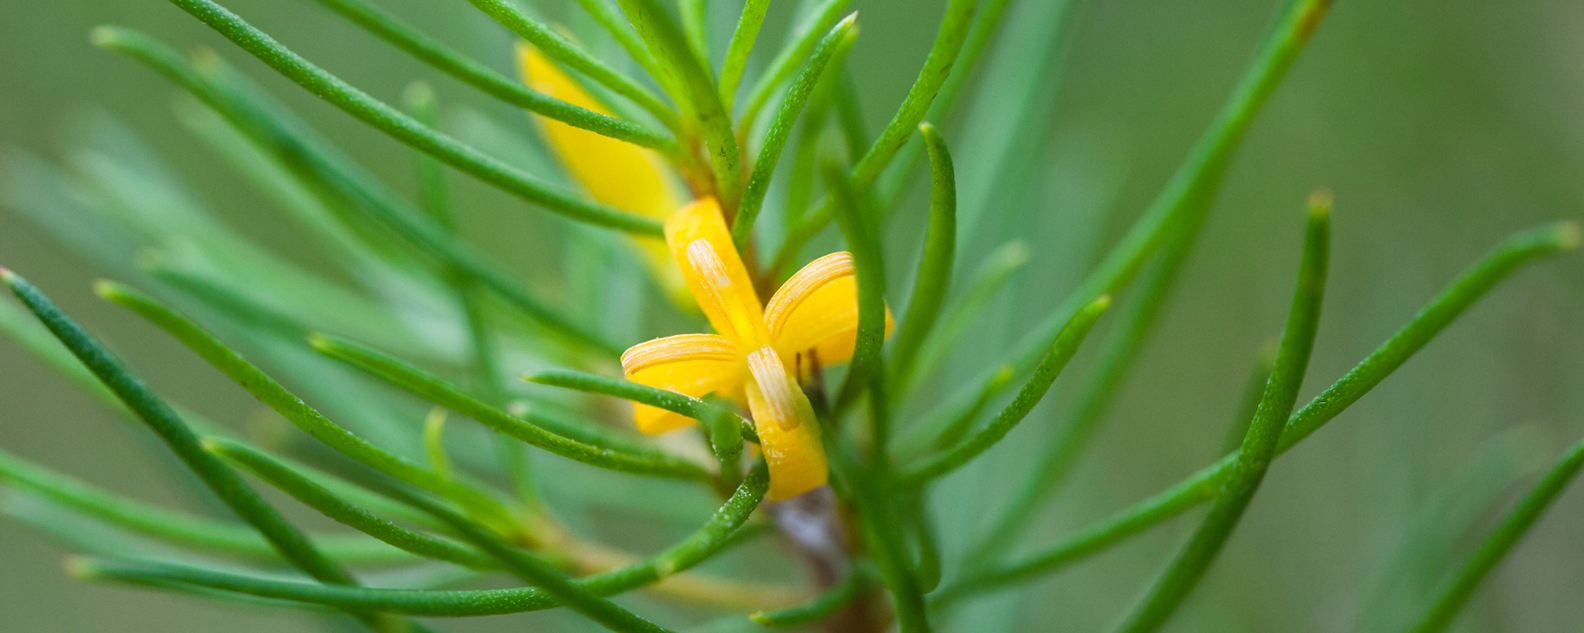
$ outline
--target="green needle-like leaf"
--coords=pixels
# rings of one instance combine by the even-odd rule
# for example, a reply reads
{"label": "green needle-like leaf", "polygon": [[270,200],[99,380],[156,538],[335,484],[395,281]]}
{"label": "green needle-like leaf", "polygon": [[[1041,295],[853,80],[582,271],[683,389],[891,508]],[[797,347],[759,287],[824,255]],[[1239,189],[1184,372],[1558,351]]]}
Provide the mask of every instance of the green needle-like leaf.
{"label": "green needle-like leaf", "polygon": [[204,438],[204,447],[212,453],[249,471],[329,518],[407,552],[475,569],[492,569],[500,567],[498,563],[479,552],[461,547],[453,543],[403,528],[345,500],[265,453],[246,445],[218,438]]}
{"label": "green needle-like leaf", "polygon": [[679,82],[702,128],[715,178],[715,193],[728,218],[735,213],[742,195],[741,156],[729,114],[725,110],[717,87],[704,59],[690,46],[684,33],[657,0],[619,0],[619,4],[638,30],[639,34],[661,62],[662,67],[672,73]]}
{"label": "green needle-like leaf", "polygon": [[[1564,222],[1515,233],[1466,270],[1401,329],[1336,382],[1288,418],[1277,449],[1278,456],[1306,438],[1377,386],[1493,287],[1536,258],[1574,250],[1584,243],[1584,229],[1575,222]],[[1094,553],[1216,497],[1237,463],[1236,454],[1228,455],[1157,494],[1120,511],[1039,552],[967,578],[942,591],[941,600],[958,599],[972,593],[1048,572]]]}
{"label": "green needle-like leaf", "polygon": [[[0,481],[119,528],[186,548],[263,560],[280,560],[280,554],[255,530],[248,526],[191,515],[155,506],[110,492],[0,450]],[[314,535],[309,539],[330,557],[342,563],[353,564],[410,562],[412,558],[386,545],[358,535]]]}
{"label": "green needle-like leaf", "polygon": [[858,565],[824,592],[805,603],[781,609],[756,612],[749,615],[752,620],[762,626],[780,628],[802,626],[821,622],[847,606],[869,589],[875,583],[875,573],[865,565]]}
{"label": "green needle-like leaf", "polygon": [[287,560],[312,577],[328,583],[350,585],[355,583],[351,576],[315,547],[299,529],[292,525],[229,468],[202,449],[198,437],[180,420],[172,409],[134,376],[97,341],[67,316],[42,293],[25,280],[8,270],[0,268],[0,278],[52,333],[188,465],[223,502],[264,537]]}
{"label": "green needle-like leaf", "polygon": [[654,219],[578,198],[570,194],[556,191],[524,172],[417,121],[393,107],[374,98],[308,61],[231,12],[209,0],[170,0],[175,4],[298,85],[354,117],[404,143],[432,155],[455,168],[527,201],[574,220],[640,234],[660,235],[660,226]]}
{"label": "green needle-like leaf", "polygon": [[[887,309],[885,303],[886,282],[878,228],[865,211],[858,193],[852,186],[844,170],[837,163],[831,162],[823,166],[826,184],[836,202],[839,219],[853,257],[857,287],[858,321],[854,349],[847,376],[837,397],[835,410],[840,412],[874,381],[883,377],[880,373],[880,356],[886,332]],[[878,451],[882,451],[886,443],[883,416],[874,416],[878,432],[872,439]]]}
{"label": "green needle-like leaf", "polygon": [[361,0],[313,0],[425,63],[503,101],[572,126],[663,152],[674,153],[679,151],[674,140],[641,125],[589,110],[530,89],[465,56],[389,14]]}
{"label": "green needle-like leaf", "polygon": [[[153,563],[89,559],[79,565],[88,577],[139,583],[157,579],[258,596],[367,611],[438,617],[471,617],[538,611],[562,604],[541,588],[523,588],[459,591],[436,591],[339,587],[266,579],[199,568]],[[676,545],[641,562],[573,581],[581,588],[598,596],[609,596],[642,587],[688,569],[713,556],[732,542],[732,538],[762,501],[769,482],[767,470],[761,461],[732,495],[703,527]]]}
{"label": "green needle-like leaf", "polygon": [[832,28],[849,5],[852,0],[822,0],[822,4],[811,11],[808,18],[789,32],[785,44],[768,66],[766,71],[750,92],[749,101],[742,111],[739,123],[739,129],[745,137],[753,128],[759,114],[783,82],[790,78],[802,60],[810,55],[822,34]]}
{"label": "green needle-like leaf", "polygon": [[1415,633],[1437,633],[1448,626],[1481,582],[1523,538],[1584,466],[1584,441],[1580,441],[1568,450],[1546,475],[1520,499],[1516,505],[1501,517],[1474,554],[1457,573],[1440,588],[1437,599],[1417,625],[1411,630]]}
{"label": "green needle-like leaf", "polygon": [[[1043,445],[1027,477],[1012,495],[1005,511],[992,523],[993,527],[965,559],[982,563],[994,560],[1021,535],[1043,500],[1050,497],[1066,480],[1084,452],[1098,435],[1107,412],[1145,346],[1198,231],[1186,231],[1174,237],[1172,243],[1161,253],[1140,294],[1121,317],[1117,327],[1107,335],[1094,368],[1078,391],[1079,397],[1071,412],[1062,419],[1054,437]],[[1263,395],[1265,383],[1262,377],[1252,396],[1255,406]],[[1229,451],[1241,444],[1245,434],[1240,431]]]}
{"label": "green needle-like leaf", "polygon": [[923,254],[920,259],[906,313],[895,334],[889,368],[893,376],[908,376],[921,345],[935,324],[952,275],[956,245],[956,179],[951,157],[945,142],[933,125],[922,123],[918,128],[929,151],[931,170],[931,197],[929,221]]}
{"label": "green needle-like leaf", "polygon": [[573,610],[617,632],[668,633],[667,629],[654,624],[579,585],[545,560],[505,540],[499,535],[432,501],[404,492],[398,495],[409,503],[431,514],[448,525],[461,536],[500,561],[507,572],[542,589],[548,594]]}
{"label": "green needle-like leaf", "polygon": [[998,442],[1020,422],[1044,396],[1073,355],[1092,327],[1110,306],[1110,296],[1102,295],[1080,310],[1062,331],[1039,366],[1014,399],[985,428],[965,442],[930,458],[898,475],[896,484],[903,489],[916,488],[967,463]]}
{"label": "green needle-like leaf", "polygon": [[285,163],[301,170],[302,177],[321,186],[338,201],[364,210],[420,249],[470,275],[529,316],[578,344],[612,355],[619,354],[620,349],[563,316],[474,249],[457,241],[443,226],[423,218],[420,213],[363,174],[335,158],[284,120],[255,106],[232,87],[201,77],[174,51],[141,33],[115,27],[100,27],[94,30],[94,41],[98,46],[124,53],[144,63],[193,94],[259,142],[277,152]]}
{"label": "green needle-like leaf", "polygon": [[665,85],[662,72],[657,63],[629,22],[606,0],[578,0],[578,3],[650,76]]}
{"label": "green needle-like leaf", "polygon": [[724,107],[728,113],[732,110],[733,102],[749,57],[763,22],[771,0],[746,0],[742,11],[730,41],[719,78],[720,94]]}
{"label": "green needle-like leaf", "polygon": [[553,370],[524,376],[524,381],[616,397],[674,412],[710,425],[717,419],[736,419],[743,437],[755,443],[759,441],[752,423],[731,412],[710,403],[677,392],[655,388],[624,380],[569,370]]}
{"label": "green needle-like leaf", "polygon": [[[1015,240],[1003,245],[985,257],[972,278],[966,283],[960,296],[930,335],[922,343],[915,362],[907,372],[895,372],[893,384],[897,397],[904,395],[907,388],[913,386],[915,377],[927,377],[939,367],[978,320],[1003,287],[1030,259],[1030,251],[1026,242]],[[957,398],[952,401],[958,410],[966,409],[971,403],[971,398]],[[975,383],[976,387],[990,383],[988,373]]]}
{"label": "green needle-like leaf", "polygon": [[652,94],[635,81],[626,77],[589,54],[570,40],[532,17],[523,10],[507,0],[467,0],[474,6],[497,22],[533,45],[550,58],[585,75],[643,108],[673,131],[680,129],[676,113],[662,103]]}
{"label": "green needle-like leaf", "polygon": [[945,450],[957,444],[966,434],[992,399],[1010,384],[1015,375],[1010,365],[1003,365],[998,372],[985,378],[979,389],[979,396],[974,400],[956,408],[943,407],[913,425],[898,442],[897,452],[900,461],[907,461],[917,457],[927,450]]}
{"label": "green needle-like leaf", "polygon": [[687,460],[669,455],[657,449],[641,453],[631,453],[588,444],[556,434],[537,425],[494,408],[435,377],[402,362],[348,342],[336,340],[315,334],[309,342],[319,352],[386,381],[402,389],[475,420],[498,432],[560,456],[593,466],[622,472],[688,480],[712,481],[709,472]]}
{"label": "green needle-like leaf", "polygon": [[841,54],[850,46],[857,32],[855,26],[856,12],[839,22],[821,39],[808,64],[788,91],[757,156],[739,210],[732,227],[732,237],[739,251],[744,251],[748,246],[754,224],[766,195],[781,153],[798,117],[831,59]]}
{"label": "green needle-like leaf", "polygon": [[315,439],[342,454],[397,479],[447,498],[480,515],[491,518],[498,529],[516,525],[513,515],[493,498],[466,485],[449,480],[406,459],[380,449],[331,421],[190,320],[172,309],[133,289],[109,282],[101,282],[96,289],[100,296],[135,312],[170,334],[259,400]]}
{"label": "green needle-like leaf", "polygon": [[1276,453],[1284,425],[1295,405],[1306,371],[1318,327],[1328,269],[1330,242],[1330,200],[1327,194],[1317,194],[1312,200],[1302,260],[1292,304],[1275,363],[1261,401],[1223,489],[1196,532],[1146,598],[1119,629],[1131,633],[1144,633],[1155,630],[1165,623],[1201,579],[1231,535],[1257,491]]}

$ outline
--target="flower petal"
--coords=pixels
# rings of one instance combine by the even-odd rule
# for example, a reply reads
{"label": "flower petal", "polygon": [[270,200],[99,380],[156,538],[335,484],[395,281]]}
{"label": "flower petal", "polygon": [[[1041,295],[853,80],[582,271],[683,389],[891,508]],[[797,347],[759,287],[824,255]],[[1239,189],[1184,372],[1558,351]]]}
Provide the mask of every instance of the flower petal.
{"label": "flower petal", "polygon": [[[654,339],[631,347],[621,356],[625,376],[634,382],[697,397],[720,391],[734,393],[741,388],[742,370],[740,358],[732,341],[719,336],[703,334],[689,334]],[[695,420],[679,414],[647,405],[634,403],[634,421],[639,431],[652,434],[665,432],[694,424]]]}
{"label": "flower petal", "polygon": [[[570,176],[596,201],[628,211],[664,219],[682,204],[681,197],[667,177],[663,161],[652,151],[542,116],[530,115],[539,124],[547,141]],[[601,114],[609,114],[606,108],[542,53],[526,43],[518,43],[517,54],[523,83],[536,91]],[[649,237],[633,238],[635,249],[671,294],[685,296],[682,281],[661,240]]]}
{"label": "flower petal", "polygon": [[665,229],[667,243],[686,282],[702,310],[718,333],[738,342],[743,352],[757,349],[767,341],[763,319],[763,311],[745,267],[734,246],[715,198],[702,198],[678,210],[667,219]]}
{"label": "flower petal", "polygon": [[799,386],[788,373],[781,359],[768,345],[746,355],[751,378],[745,386],[750,409],[770,473],[770,483],[767,500],[778,501],[794,497],[825,484],[828,478],[828,461],[820,439],[820,429],[809,402]]}
{"label": "flower petal", "polygon": [[[816,260],[796,273],[779,289],[766,308],[766,321],[774,346],[784,355],[792,356],[795,364],[799,369],[817,360],[822,367],[848,362],[853,354],[858,323],[857,288],[852,256],[845,252],[836,252]],[[886,335],[890,333],[894,322],[888,308],[886,314]]]}

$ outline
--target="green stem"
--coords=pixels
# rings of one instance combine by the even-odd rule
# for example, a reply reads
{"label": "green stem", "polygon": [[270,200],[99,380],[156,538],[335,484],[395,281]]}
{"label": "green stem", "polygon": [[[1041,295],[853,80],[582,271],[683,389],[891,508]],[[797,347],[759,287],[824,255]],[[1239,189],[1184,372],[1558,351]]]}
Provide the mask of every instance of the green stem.
{"label": "green stem", "polygon": [[681,151],[674,140],[644,126],[583,108],[530,89],[465,56],[389,14],[361,0],[312,0],[338,14],[421,61],[502,101],[578,128],[669,154],[675,154]]}
{"label": "green stem", "polygon": [[1515,506],[1501,517],[1474,554],[1456,574],[1438,589],[1438,597],[1419,623],[1410,630],[1416,633],[1437,633],[1448,626],[1481,582],[1521,540],[1584,466],[1584,440],[1570,448],[1546,475],[1530,489]]}
{"label": "green stem", "polygon": [[967,441],[932,457],[920,464],[904,471],[897,478],[896,486],[906,489],[916,488],[967,463],[1004,438],[1033,408],[1044,396],[1073,355],[1092,327],[1110,306],[1110,295],[1102,295],[1080,310],[1061,332],[1038,367],[1013,400],[991,421],[989,425]]}
{"label": "green stem", "polygon": [[310,337],[310,345],[325,356],[340,361],[409,392],[475,420],[495,431],[562,457],[600,468],[621,472],[687,480],[712,481],[709,472],[691,461],[666,454],[657,449],[641,453],[630,453],[584,443],[549,431],[530,421],[517,418],[495,408],[435,377],[402,362],[357,345],[317,334]]}
{"label": "green stem", "polygon": [[109,282],[101,282],[95,289],[101,297],[131,310],[167,332],[248,392],[316,440],[350,458],[397,479],[455,501],[480,516],[490,517],[498,529],[516,525],[512,514],[495,499],[466,485],[449,480],[402,457],[386,452],[334,423],[186,317],[136,290]]}
{"label": "green stem", "polygon": [[1306,372],[1318,326],[1328,268],[1330,241],[1330,197],[1318,193],[1312,200],[1302,259],[1292,304],[1273,371],[1230,474],[1207,516],[1147,597],[1119,629],[1130,633],[1147,633],[1157,629],[1166,622],[1201,579],[1231,535],[1257,491],[1276,453],[1284,425],[1295,405]]}
{"label": "green stem", "polygon": [[621,74],[583,50],[567,38],[532,17],[508,0],[467,0],[474,6],[497,22],[533,45],[550,58],[592,79],[641,107],[674,132],[682,130],[675,112],[663,104],[652,94],[635,81]]}
{"label": "green stem", "polygon": [[[1497,284],[1535,259],[1576,249],[1584,240],[1584,229],[1575,222],[1562,222],[1515,233],[1462,273],[1408,323],[1351,370],[1287,419],[1277,450],[1278,455],[1295,446],[1372,390]],[[1039,552],[968,577],[946,590],[941,599],[958,599],[969,594],[1049,572],[1101,550],[1215,497],[1236,465],[1236,454],[1228,455],[1153,496],[1120,511]]]}
{"label": "green stem", "polygon": [[[87,577],[131,582],[163,580],[262,597],[368,611],[434,617],[473,617],[537,611],[561,606],[559,601],[541,588],[442,591],[341,587],[276,580],[177,565],[128,561],[90,560],[78,564]],[[583,589],[599,596],[610,596],[648,585],[696,566],[725,548],[758,506],[768,488],[768,473],[761,462],[704,526],[678,544],[643,561],[573,581]]]}
{"label": "green stem", "polygon": [[417,121],[385,103],[374,98],[303,58],[228,10],[209,0],[169,0],[290,80],[329,103],[369,125],[404,143],[429,154],[455,168],[527,201],[574,220],[643,235],[660,235],[660,224],[654,219],[586,200],[554,190],[522,171]]}
{"label": "green stem", "polygon": [[788,91],[757,156],[737,215],[732,224],[732,236],[738,251],[746,251],[752,234],[752,230],[773,176],[777,162],[793,127],[819,81],[822,73],[832,59],[845,54],[856,35],[856,12],[835,25],[820,41],[807,65]]}

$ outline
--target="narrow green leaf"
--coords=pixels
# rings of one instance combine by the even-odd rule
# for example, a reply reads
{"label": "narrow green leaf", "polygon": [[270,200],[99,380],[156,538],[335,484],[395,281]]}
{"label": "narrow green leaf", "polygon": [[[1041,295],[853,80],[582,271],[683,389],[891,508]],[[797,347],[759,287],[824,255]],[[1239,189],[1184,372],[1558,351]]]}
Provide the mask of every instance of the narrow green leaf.
{"label": "narrow green leaf", "polygon": [[739,210],[732,227],[732,237],[739,251],[747,250],[755,221],[760,210],[781,153],[798,117],[820,79],[822,73],[832,58],[845,55],[857,33],[855,22],[857,14],[853,13],[834,26],[820,41],[807,65],[788,91],[757,156]]}
{"label": "narrow green leaf", "polygon": [[822,0],[822,4],[810,11],[808,17],[790,31],[782,48],[768,66],[766,72],[755,84],[750,93],[749,101],[742,111],[738,126],[744,137],[753,129],[758,116],[782,83],[791,77],[801,61],[809,55],[816,45],[821,35],[833,27],[847,7],[851,4],[851,0]]}
{"label": "narrow green leaf", "polygon": [[[530,89],[465,56],[389,14],[361,0],[313,0],[419,60],[498,99],[554,120],[599,134],[663,152],[674,153],[680,151],[674,140],[641,125],[589,110]],[[434,123],[424,122],[433,128]]]}
{"label": "narrow green leaf", "polygon": [[664,125],[674,131],[681,129],[676,113],[662,103],[652,94],[635,81],[626,77],[589,54],[567,38],[532,17],[508,0],[467,0],[474,6],[497,22],[533,45],[550,58],[589,77],[646,110]]}
{"label": "narrow green leaf", "polygon": [[897,453],[900,461],[908,461],[918,457],[927,450],[946,450],[960,442],[992,399],[1010,384],[1015,375],[1010,365],[1003,365],[1000,370],[984,379],[978,390],[978,397],[971,401],[966,401],[959,406],[942,406],[921,421],[914,424],[898,442]]}
{"label": "narrow green leaf", "polygon": [[[578,198],[570,194],[554,190],[522,171],[485,154],[419,122],[387,104],[374,98],[308,61],[231,12],[209,0],[170,0],[175,4],[281,74],[327,102],[395,139],[427,153],[455,168],[527,201],[574,220],[645,235],[660,235],[660,226],[654,219]],[[106,31],[100,30],[95,37],[100,38]],[[101,45],[109,44],[99,39]]]}
{"label": "narrow green leaf", "polygon": [[134,376],[98,342],[67,316],[41,292],[19,276],[0,267],[0,278],[52,333],[188,465],[223,502],[264,537],[287,560],[314,578],[333,584],[356,584],[351,576],[316,548],[299,529],[292,525],[264,500],[233,471],[202,449],[197,436],[177,416],[173,410]]}
{"label": "narrow green leaf", "polygon": [[919,552],[917,563],[914,567],[913,572],[922,593],[929,593],[939,586],[942,572],[938,538],[927,504],[927,492],[920,491],[900,500],[902,517],[908,522],[908,529],[917,545]]}
{"label": "narrow green leaf", "polygon": [[708,69],[709,51],[710,12],[709,0],[677,0],[681,21],[681,27],[689,48],[697,58],[705,62],[706,69]]}
{"label": "narrow green leaf", "polygon": [[1148,595],[1118,630],[1134,633],[1152,632],[1164,624],[1198,583],[1226,543],[1256,493],[1276,453],[1283,428],[1297,402],[1318,327],[1329,263],[1331,201],[1328,194],[1316,194],[1311,200],[1311,208],[1295,293],[1271,376],[1231,472],[1207,516]]}
{"label": "narrow green leaf", "polygon": [[[368,611],[439,617],[472,617],[536,611],[560,606],[560,602],[541,588],[522,588],[458,591],[444,591],[342,587],[266,579],[206,569],[166,564],[115,560],[86,559],[79,568],[90,578],[136,582],[155,580],[183,583],[256,596]],[[610,596],[651,584],[692,567],[723,550],[761,502],[768,487],[768,472],[761,461],[733,494],[704,526],[676,545],[638,563],[572,581],[585,590],[599,596]]]}
{"label": "narrow green leaf", "polygon": [[[969,552],[968,560],[980,563],[994,560],[1015,542],[1034,516],[1042,500],[1049,498],[1067,479],[1085,451],[1099,434],[1106,414],[1148,341],[1197,233],[1193,230],[1179,233],[1161,253],[1141,292],[1120,319],[1117,327],[1107,335],[1094,368],[1079,390],[1076,404],[1061,421],[1054,437],[1041,446],[1039,455],[1000,516],[991,522],[992,528]],[[1264,392],[1264,380],[1254,387],[1253,404],[1257,405]],[[1230,450],[1243,442],[1244,433],[1240,432]]]}
{"label": "narrow green leaf", "polygon": [[506,540],[499,535],[430,500],[403,491],[397,494],[403,500],[431,514],[445,523],[465,539],[500,561],[507,572],[539,588],[571,609],[613,631],[651,633],[669,633],[667,629],[654,624],[579,585],[548,562]]}
{"label": "narrow green leaf", "polygon": [[426,418],[423,430],[423,437],[426,455],[430,462],[432,470],[442,477],[448,479],[452,478],[454,472],[444,444],[444,431],[446,419],[446,410],[441,407],[434,407]]}
{"label": "narrow green leaf", "polygon": [[380,449],[331,421],[183,315],[135,290],[118,284],[102,281],[96,289],[100,296],[135,312],[170,334],[255,397],[313,438],[348,457],[397,479],[452,500],[480,516],[489,517],[497,528],[506,529],[517,524],[511,513],[495,499],[466,485],[449,480],[406,459]]}
{"label": "narrow green leaf", "polygon": [[642,67],[648,75],[665,85],[663,74],[656,61],[626,19],[606,0],[578,0],[579,5]]}
{"label": "narrow green leaf", "polygon": [[287,164],[302,170],[303,177],[324,187],[336,200],[362,209],[420,249],[464,271],[553,332],[579,344],[615,356],[621,349],[563,316],[474,249],[455,240],[444,228],[426,219],[364,173],[330,153],[291,123],[259,108],[234,87],[201,76],[174,51],[141,33],[121,28],[99,27],[94,31],[94,40],[99,46],[131,56],[181,86],[265,146],[270,147]]}
{"label": "narrow green leaf", "polygon": [[[1541,257],[1572,251],[1584,243],[1584,229],[1576,222],[1562,222],[1515,233],[1467,269],[1402,328],[1346,374],[1288,418],[1277,449],[1278,456],[1299,443],[1372,390],[1491,289],[1525,265]],[[944,591],[941,600],[959,599],[973,593],[1052,571],[1152,527],[1216,496],[1235,467],[1237,454],[1228,455],[1162,491],[1085,528],[1076,534],[1031,555],[966,578]]]}
{"label": "narrow green leaf", "polygon": [[[843,169],[836,162],[828,162],[822,166],[824,179],[838,210],[838,218],[853,256],[857,284],[858,322],[854,349],[847,375],[836,399],[835,411],[840,412],[879,377],[880,354],[886,333],[885,276],[878,227],[874,226],[862,205],[862,198]],[[886,445],[883,420],[876,415],[876,433],[872,439],[879,451]]]}
{"label": "narrow green leaf", "polygon": [[896,484],[903,489],[916,488],[967,463],[998,442],[1020,422],[1044,396],[1093,326],[1110,306],[1110,295],[1103,295],[1088,304],[1073,317],[1053,344],[1042,362],[1012,401],[983,429],[965,442],[934,456],[898,475]]}
{"label": "narrow green leaf", "polygon": [[1531,488],[1518,503],[1500,518],[1473,555],[1456,574],[1439,589],[1437,599],[1424,615],[1423,619],[1411,630],[1415,633],[1435,633],[1446,629],[1482,581],[1523,538],[1584,466],[1584,440],[1569,449],[1544,477]]}
{"label": "narrow green leaf", "polygon": [[618,0],[619,4],[636,27],[640,35],[661,62],[662,68],[668,70],[681,84],[702,128],[715,178],[715,194],[728,218],[735,213],[742,195],[741,156],[729,114],[725,111],[718,89],[706,63],[688,43],[685,35],[657,0]]}
{"label": "narrow green leaf", "polygon": [[755,622],[765,627],[784,628],[815,624],[823,621],[847,606],[864,593],[875,581],[875,573],[864,565],[857,565],[838,581],[819,595],[805,603],[781,609],[755,612],[748,616]]}
{"label": "narrow green leaf", "polygon": [[1255,365],[1251,368],[1230,423],[1220,452],[1224,454],[1239,449],[1254,418],[1275,364],[1275,358],[1279,348],[1279,341],[1272,339],[1260,350]]}
{"label": "narrow green leaf", "polygon": [[[105,490],[0,450],[0,481],[75,511],[74,516],[87,516],[128,531],[186,548],[262,560],[280,560],[280,554],[255,530],[245,525],[202,517],[158,507]],[[412,559],[404,553],[365,537],[321,534],[309,538],[329,557],[346,564],[389,563],[407,562]]]}
{"label": "narrow green leaf", "polygon": [[[907,389],[915,385],[917,379],[929,376],[942,364],[979,319],[984,311],[1005,285],[1029,261],[1030,253],[1028,244],[1020,240],[1014,240],[1003,245],[985,257],[972,278],[965,284],[960,296],[930,335],[922,343],[915,362],[907,373],[897,372],[892,381],[897,397],[905,395]],[[973,383],[975,387],[969,397],[958,397],[951,400],[960,409],[966,408],[979,391],[978,387],[989,383],[989,372]],[[966,389],[961,393],[968,394]]]}
{"label": "narrow green leaf", "polygon": [[720,95],[724,107],[728,114],[732,110],[735,96],[748,60],[771,0],[746,0],[727,49],[719,79]]}
{"label": "narrow green leaf", "polygon": [[568,370],[552,370],[523,376],[524,380],[535,383],[616,397],[674,412],[710,425],[717,419],[737,419],[741,434],[744,438],[755,443],[759,441],[752,423],[733,413],[713,404],[677,392],[655,388],[624,380]]}
{"label": "narrow green leaf", "polygon": [[931,170],[931,199],[929,220],[924,250],[920,258],[907,311],[895,334],[889,366],[892,376],[909,376],[920,347],[936,322],[952,275],[956,245],[956,182],[951,156],[945,143],[932,124],[921,123],[919,129],[929,151]]}
{"label": "narrow green leaf", "polygon": [[402,362],[348,342],[336,340],[315,334],[310,340],[312,347],[324,355],[347,364],[409,392],[475,420],[498,432],[560,456],[596,467],[623,472],[688,480],[713,481],[708,471],[685,459],[669,455],[656,448],[644,453],[629,453],[583,443],[551,432],[527,420],[520,419],[492,407],[435,377]]}
{"label": "narrow green leaf", "polygon": [[500,567],[494,560],[477,551],[396,525],[340,497],[267,454],[249,446],[219,438],[203,438],[205,450],[252,473],[329,518],[399,549],[420,556],[449,562],[473,569],[494,569]]}

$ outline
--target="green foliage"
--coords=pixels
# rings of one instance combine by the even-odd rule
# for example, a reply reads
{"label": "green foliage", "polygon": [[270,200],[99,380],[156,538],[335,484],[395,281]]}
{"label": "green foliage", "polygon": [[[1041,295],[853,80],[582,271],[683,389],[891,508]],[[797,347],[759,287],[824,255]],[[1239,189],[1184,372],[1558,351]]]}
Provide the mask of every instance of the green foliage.
{"label": "green foliage", "polygon": [[[0,268],[22,308],[0,302],[0,332],[158,439],[151,456],[188,469],[240,522],[171,510],[96,487],[2,451],[0,480],[22,496],[5,511],[88,554],[68,565],[78,578],[341,617],[375,631],[428,630],[407,617],[471,618],[563,608],[612,631],[671,631],[723,613],[732,626],[827,626],[830,630],[928,632],[959,617],[970,598],[1031,583],[1208,502],[1208,513],[1120,629],[1152,632],[1168,622],[1231,541],[1273,461],[1377,387],[1482,297],[1531,261],[1579,247],[1584,232],[1570,221],[1519,232],[1498,245],[1343,377],[1294,412],[1318,332],[1331,246],[1329,196],[1313,199],[1292,305],[1275,354],[1256,365],[1232,427],[1230,453],[1174,485],[1029,553],[1014,548],[1094,443],[1155,330],[1244,137],[1327,13],[1327,0],[1288,1],[1215,117],[1148,207],[1040,319],[983,367],[953,363],[964,342],[1001,322],[997,302],[1025,265],[1050,253],[1023,235],[980,257],[971,231],[990,221],[984,198],[960,202],[950,110],[1002,29],[1011,1],[946,0],[929,50],[881,131],[871,139],[848,56],[861,30],[848,0],[803,1],[779,51],[756,66],[755,48],[772,12],[769,0],[746,0],[727,42],[717,41],[711,1],[578,0],[592,42],[508,0],[468,0],[481,14],[574,73],[626,116],[607,116],[532,90],[365,0],[314,0],[360,29],[503,104],[643,148],[694,196],[718,198],[760,299],[835,219],[854,266],[853,356],[844,371],[798,355],[791,369],[811,403],[829,462],[830,486],[767,507],[773,451],[728,388],[701,398],[616,377],[618,354],[637,331],[664,336],[699,315],[658,301],[669,264],[657,257],[647,272],[624,250],[661,239],[665,219],[600,202],[483,148],[507,147],[544,161],[542,147],[443,131],[451,115],[492,116],[442,102],[426,82],[408,84],[404,111],[352,86],[212,0],[170,1],[299,88],[414,150],[413,204],[211,51],[185,58],[150,36],[114,26],[94,30],[95,45],[130,56],[182,88],[178,119],[292,216],[336,274],[291,263],[219,222],[146,163],[86,150],[71,178],[40,162],[23,162],[32,214],[98,263],[150,290],[101,281],[96,293],[153,324],[291,425],[288,439],[236,432],[170,404],[30,282]],[[558,216],[550,234],[565,230],[573,281],[522,278],[472,245],[447,167]],[[943,531],[940,488],[959,485],[1055,392],[1068,365],[1084,373],[1051,440],[1036,448],[1019,481],[986,483],[974,495],[1008,499],[981,535]],[[1521,499],[1424,608],[1418,631],[1441,631],[1584,465],[1579,443]],[[1477,470],[1478,499],[1434,514],[1456,527],[1432,530],[1402,564],[1434,567],[1520,469],[1505,461]],[[928,208],[920,242],[896,249],[906,232],[893,221],[921,151],[928,157]],[[700,424],[659,441],[626,431],[626,401],[674,412]],[[351,531],[305,531],[264,499],[239,470]],[[888,298],[896,299],[895,250],[918,256],[901,320],[888,344]],[[1011,152],[1027,113],[1012,105],[991,153]],[[1045,81],[1046,63],[1025,60],[1020,82]],[[784,537],[773,547],[734,549],[770,530]],[[1091,360],[1078,355],[1092,330],[1105,339]],[[1071,9],[1061,2],[1041,14],[1060,25]],[[1116,296],[1125,308],[1115,324],[1101,324]],[[621,50],[642,76],[602,55]],[[617,516],[641,536],[604,529]],[[776,237],[781,245],[761,259],[754,249]],[[803,562],[810,578],[780,572]],[[479,424],[447,424],[448,411]],[[115,536],[96,547],[95,528]],[[780,97],[767,126],[758,118]]]}

